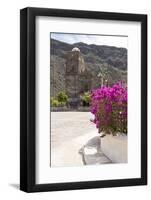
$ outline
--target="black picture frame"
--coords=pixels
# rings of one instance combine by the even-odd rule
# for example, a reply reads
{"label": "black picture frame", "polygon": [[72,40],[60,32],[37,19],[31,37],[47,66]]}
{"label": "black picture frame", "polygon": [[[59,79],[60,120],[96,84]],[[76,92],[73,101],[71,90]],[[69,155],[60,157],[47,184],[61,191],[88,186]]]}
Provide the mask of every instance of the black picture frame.
{"label": "black picture frame", "polygon": [[[142,185],[147,185],[147,15],[139,14],[131,14],[102,12],[70,10],[57,9],[39,8],[35,8],[29,7],[21,10],[20,13],[20,190],[27,192],[38,192],[51,191],[64,190],[85,189],[94,188],[117,187],[125,186]],[[128,179],[89,181],[80,182],[60,183],[40,184],[36,184],[35,180],[36,178],[36,167],[35,158],[36,152],[35,148],[36,144],[35,140],[36,136],[36,131],[35,127],[36,119],[35,121],[36,115],[36,97],[35,90],[36,86],[35,84],[36,80],[35,49],[35,31],[36,29],[35,20],[37,16],[47,16],[62,17],[77,18],[94,19],[113,20],[141,22],[141,89],[141,156],[141,178],[134,178]]]}

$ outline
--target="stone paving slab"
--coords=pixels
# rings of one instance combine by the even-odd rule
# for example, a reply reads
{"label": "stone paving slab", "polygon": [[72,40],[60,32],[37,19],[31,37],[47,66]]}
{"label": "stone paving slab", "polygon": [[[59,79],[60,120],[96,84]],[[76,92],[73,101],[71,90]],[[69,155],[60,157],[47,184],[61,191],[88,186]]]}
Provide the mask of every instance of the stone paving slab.
{"label": "stone paving slab", "polygon": [[82,146],[87,143],[87,141],[91,139],[92,137],[97,136],[97,130],[90,120],[93,116],[90,112],[52,112],[51,115],[51,167],[63,167],[80,166],[84,165],[81,154],[79,154],[79,151]]}
{"label": "stone paving slab", "polygon": [[90,120],[93,116],[90,112],[52,112],[51,115],[51,167],[65,167],[78,166],[96,164],[103,164],[112,162],[101,152],[100,151],[100,138],[98,135],[97,130]]}

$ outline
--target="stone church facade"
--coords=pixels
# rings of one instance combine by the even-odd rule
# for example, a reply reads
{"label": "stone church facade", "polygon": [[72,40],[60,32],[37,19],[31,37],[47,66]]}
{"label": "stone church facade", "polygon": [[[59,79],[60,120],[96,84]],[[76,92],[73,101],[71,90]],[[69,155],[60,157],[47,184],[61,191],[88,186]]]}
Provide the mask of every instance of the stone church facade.
{"label": "stone church facade", "polygon": [[85,64],[83,56],[79,49],[75,47],[71,51],[67,53],[67,57],[65,66],[65,89],[67,94],[69,98],[69,105],[72,107],[77,107],[80,103],[80,94],[84,94],[83,93],[88,91],[91,89],[91,85],[92,79],[91,75],[88,71]]}

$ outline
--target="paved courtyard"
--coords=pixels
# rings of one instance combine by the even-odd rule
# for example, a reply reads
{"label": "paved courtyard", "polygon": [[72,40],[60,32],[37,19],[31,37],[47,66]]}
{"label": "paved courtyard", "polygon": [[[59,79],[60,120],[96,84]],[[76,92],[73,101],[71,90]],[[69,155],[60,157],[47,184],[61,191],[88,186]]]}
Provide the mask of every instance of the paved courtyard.
{"label": "paved courtyard", "polygon": [[84,160],[82,154],[81,156],[82,147],[88,143],[92,138],[98,137],[97,129],[96,129],[94,124],[89,120],[94,117],[92,115],[90,112],[51,112],[51,167],[79,166],[84,165]]}

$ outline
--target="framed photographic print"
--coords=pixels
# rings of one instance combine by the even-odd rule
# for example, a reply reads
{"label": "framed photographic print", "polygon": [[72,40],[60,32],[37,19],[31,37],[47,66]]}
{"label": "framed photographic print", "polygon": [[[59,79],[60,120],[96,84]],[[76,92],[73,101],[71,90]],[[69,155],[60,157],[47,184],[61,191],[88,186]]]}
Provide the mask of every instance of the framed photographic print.
{"label": "framed photographic print", "polygon": [[20,189],[27,192],[33,192],[93,188],[116,187],[138,185],[147,185],[147,16],[142,14],[129,14],[71,10],[39,8],[26,8],[21,10],[20,15],[20,134]]}

